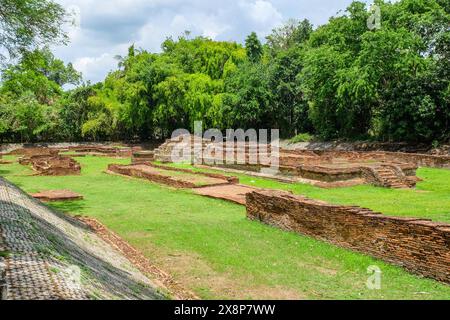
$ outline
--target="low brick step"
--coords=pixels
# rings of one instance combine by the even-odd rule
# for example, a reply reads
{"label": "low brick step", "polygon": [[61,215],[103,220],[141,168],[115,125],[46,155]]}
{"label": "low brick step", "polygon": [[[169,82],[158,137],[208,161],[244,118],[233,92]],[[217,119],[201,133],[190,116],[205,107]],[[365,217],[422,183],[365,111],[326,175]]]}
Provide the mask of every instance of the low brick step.
{"label": "low brick step", "polygon": [[386,175],[380,174],[381,177],[388,179],[397,179],[398,177],[394,175]]}
{"label": "low brick step", "polygon": [[398,180],[391,180],[389,181],[384,181],[387,183],[391,185],[404,185],[404,183]]}
{"label": "low brick step", "polygon": [[397,187],[403,188],[407,188],[407,185],[401,182],[393,182],[395,183],[391,183],[390,186],[394,188]]}

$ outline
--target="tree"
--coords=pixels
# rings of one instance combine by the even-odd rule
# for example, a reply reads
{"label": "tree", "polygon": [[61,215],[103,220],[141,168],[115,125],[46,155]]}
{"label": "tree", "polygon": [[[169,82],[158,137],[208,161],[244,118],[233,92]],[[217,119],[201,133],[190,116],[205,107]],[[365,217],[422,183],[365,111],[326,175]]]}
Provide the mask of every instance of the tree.
{"label": "tree", "polygon": [[383,19],[381,30],[369,30],[366,25],[368,13],[365,4],[361,2],[353,2],[342,16],[330,19],[329,23],[316,30],[311,36],[306,48],[304,66],[299,78],[310,107],[310,117],[318,133],[325,138],[355,138],[371,136],[378,139],[389,140],[428,141],[445,139],[448,135],[450,107],[445,97],[449,86],[448,57],[448,47],[450,16],[439,0],[404,0],[393,3],[388,3],[380,0],[375,3],[380,6]]}
{"label": "tree", "polygon": [[269,75],[270,79],[269,90],[271,91],[273,99],[272,103],[275,114],[276,121],[276,125],[281,131],[282,137],[291,137],[299,133],[307,133],[312,132],[313,128],[308,113],[309,106],[306,100],[305,95],[299,83],[298,74],[302,71],[304,63],[303,48],[299,46],[294,46],[288,49],[280,51],[268,62],[271,66]]}
{"label": "tree", "polygon": [[271,34],[267,36],[268,62],[271,66],[270,81],[269,89],[272,93],[273,99],[273,109],[275,110],[277,127],[281,129],[281,135],[285,137],[290,137],[300,132],[304,133],[311,132],[313,128],[310,120],[308,116],[308,105],[298,80],[298,74],[303,70],[304,49],[305,43],[308,41],[313,30],[312,25],[308,20],[298,21],[291,18],[285,25],[273,30]]}
{"label": "tree", "polygon": [[78,84],[82,76],[69,64],[65,65],[61,60],[55,58],[47,47],[41,50],[37,49],[23,54],[15,65],[8,65],[2,72],[2,81],[0,87],[0,119],[0,130],[3,140],[27,142],[28,141],[55,141],[61,138],[69,140],[78,136],[74,131],[68,132],[67,127],[72,125],[65,113],[74,104],[79,104],[67,98],[62,86],[69,83]]}
{"label": "tree", "polygon": [[[71,64],[64,64],[45,47],[24,52],[10,65],[3,67],[0,88],[0,136],[8,141],[103,139],[137,139],[166,138],[174,130],[182,127],[192,129],[194,121],[201,119],[207,128],[279,128],[283,137],[305,132],[327,139],[347,139],[370,138],[384,140],[430,141],[450,139],[450,17],[448,0],[402,0],[394,2],[375,0],[381,11],[382,27],[371,31],[367,26],[368,12],[365,2],[355,1],[341,14],[313,31],[310,21],[291,20],[267,36],[267,44],[263,47],[254,32],[245,40],[245,48],[234,42],[214,41],[208,38],[183,35],[176,40],[169,38],[162,43],[162,53],[152,53],[130,46],[127,56],[120,57],[118,70],[109,73],[102,83],[92,86],[88,84],[66,93],[62,87],[66,84],[79,84],[80,77]],[[14,2],[16,7],[50,2],[22,0]],[[0,10],[5,11],[6,5],[13,2],[0,0]]]}
{"label": "tree", "polygon": [[13,141],[27,142],[42,141],[47,141],[55,136],[56,131],[55,130],[57,124],[56,115],[50,107],[39,103],[31,92],[27,92],[18,99],[10,99],[2,102],[0,113],[1,122],[7,127],[3,129],[4,133],[10,136],[6,138],[13,138]]}
{"label": "tree", "polygon": [[[7,51],[11,57],[15,57],[19,54],[50,43],[65,43],[68,39],[61,27],[66,23],[66,13],[62,6],[49,0],[0,0],[0,47]],[[4,59],[6,57],[0,53],[0,58]]]}
{"label": "tree", "polygon": [[37,49],[24,53],[19,63],[20,69],[25,70],[31,70],[44,76],[51,81],[52,81],[61,86],[68,84],[76,85],[80,83],[82,76],[80,72],[76,71],[71,62],[65,65],[63,61],[56,58],[50,50],[48,46],[41,49]]}
{"label": "tree", "polygon": [[30,91],[34,93],[37,100],[43,104],[52,104],[62,93],[62,86],[66,84],[78,84],[81,79],[81,74],[74,69],[70,62],[67,66],[60,60],[55,58],[48,48],[38,49],[30,52],[25,52],[17,64],[7,66],[2,73],[2,87],[0,87],[0,93],[4,93],[8,92],[19,98],[25,92]]}
{"label": "tree", "polygon": [[88,83],[80,86],[66,93],[58,102],[56,107],[59,113],[60,124],[59,127],[60,136],[66,141],[80,141],[82,137],[82,126],[88,119],[89,106],[88,102],[89,98],[95,95],[95,90],[98,89],[99,85],[91,85]]}
{"label": "tree", "polygon": [[[219,42],[201,37],[188,39],[187,35],[181,37],[176,41],[170,38],[166,39],[162,46],[164,51],[159,54],[152,54],[142,50],[137,50],[131,47],[128,56],[121,58],[121,65],[119,70],[111,73],[106,78],[102,87],[96,91],[95,96],[88,99],[93,111],[89,113],[88,124],[83,131],[87,137],[99,137],[103,135],[109,135],[116,138],[131,139],[143,139],[169,137],[173,130],[183,127],[192,129],[194,121],[201,120],[207,125],[223,125],[216,121],[216,112],[220,115],[220,96],[224,90],[223,80],[237,69],[237,65],[246,60],[245,50],[238,44],[230,42]],[[106,115],[112,119],[111,123],[105,123]],[[100,126],[109,127],[109,131],[102,131]]]}
{"label": "tree", "polygon": [[262,45],[258,38],[257,33],[253,32],[246,38],[245,45],[245,46],[248,58],[251,62],[256,63],[260,61],[263,53],[263,50]]}
{"label": "tree", "polygon": [[294,19],[290,19],[282,26],[278,28],[272,30],[272,33],[266,37],[268,47],[271,55],[276,55],[279,51],[288,50],[294,46],[299,45],[306,42],[309,38],[313,30],[313,26],[310,21],[306,19],[299,21]]}
{"label": "tree", "polygon": [[338,105],[335,96],[338,86],[335,80],[337,70],[342,69],[352,57],[347,54],[340,53],[330,46],[322,46],[322,47],[311,49],[305,53],[305,66],[300,74],[299,79],[309,105],[309,116],[317,133],[324,139],[329,139],[338,137],[342,129],[338,115]]}
{"label": "tree", "polygon": [[258,129],[259,128],[276,128],[276,122],[274,118],[278,116],[273,108],[273,100],[271,91],[269,90],[270,70],[266,65],[248,62],[241,65],[238,71],[232,74],[229,78],[225,79],[225,93],[223,96],[223,104],[222,109],[224,121],[223,128],[241,128],[245,129],[252,128]]}

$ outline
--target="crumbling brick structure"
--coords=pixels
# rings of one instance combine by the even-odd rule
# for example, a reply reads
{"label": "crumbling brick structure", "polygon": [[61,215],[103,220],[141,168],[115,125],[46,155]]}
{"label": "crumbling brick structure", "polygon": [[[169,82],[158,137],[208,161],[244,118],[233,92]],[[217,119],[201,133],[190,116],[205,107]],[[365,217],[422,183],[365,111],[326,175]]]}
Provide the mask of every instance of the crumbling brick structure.
{"label": "crumbling brick structure", "polygon": [[69,150],[75,152],[79,155],[90,155],[99,156],[112,157],[123,158],[132,157],[133,149],[128,147],[124,147],[102,146],[92,146],[80,146],[70,147]]}
{"label": "crumbling brick structure", "polygon": [[434,223],[430,220],[422,219],[391,217],[364,208],[333,205],[280,191],[264,190],[247,194],[246,202],[247,208],[247,215],[250,219],[255,220],[278,227],[284,230],[295,232],[363,253],[403,267],[416,274],[436,279],[450,284],[450,224]]}
{"label": "crumbling brick structure", "polygon": [[54,157],[58,155],[60,151],[59,149],[53,148],[22,148],[24,149],[19,149],[12,152],[12,154],[22,155],[21,156],[18,160],[20,164],[25,165],[30,165],[31,163],[31,159],[33,156],[36,160],[39,157],[45,158],[46,157]]}
{"label": "crumbling brick structure", "polygon": [[133,152],[131,160],[132,160],[132,164],[141,164],[150,162],[154,160],[154,152],[152,151],[135,151],[137,152]]}
{"label": "crumbling brick structure", "polygon": [[30,158],[30,162],[33,168],[33,170],[37,171],[40,175],[53,176],[80,175],[81,171],[81,166],[75,160],[70,157],[61,156],[34,156]]}
{"label": "crumbling brick structure", "polygon": [[[273,178],[287,177],[322,187],[336,187],[357,185],[366,183],[382,187],[395,188],[413,188],[419,180],[416,175],[417,161],[400,154],[400,160],[390,153],[374,153],[327,151],[303,151],[287,150],[280,148],[278,152],[278,174]],[[155,160],[163,162],[174,162],[174,155],[180,159],[189,161],[193,163],[257,173],[269,167],[268,159],[275,154],[270,145],[251,145],[247,143],[237,144],[230,146],[222,142],[213,142],[204,139],[198,140],[202,143],[198,146],[194,146],[194,137],[179,136],[168,140],[154,152]],[[412,162],[403,161],[403,159],[412,159]],[[189,154],[181,154],[187,150]]]}
{"label": "crumbling brick structure", "polygon": [[133,177],[142,178],[154,182],[177,188],[200,188],[206,186],[217,186],[222,185],[235,184],[239,182],[239,179],[235,177],[229,177],[218,174],[197,172],[187,169],[167,167],[148,163],[149,164],[124,165],[109,164],[107,172]]}
{"label": "crumbling brick structure", "polygon": [[[352,161],[359,160],[374,160],[386,162],[393,162],[414,164],[419,167],[426,167],[450,169],[450,156],[446,155],[436,155],[412,153],[394,152],[388,152],[380,151],[372,152],[350,151],[324,150],[315,150],[313,151],[317,156],[323,157],[347,159]],[[310,151],[303,151],[290,151],[296,154],[300,155],[306,152],[312,152]]]}

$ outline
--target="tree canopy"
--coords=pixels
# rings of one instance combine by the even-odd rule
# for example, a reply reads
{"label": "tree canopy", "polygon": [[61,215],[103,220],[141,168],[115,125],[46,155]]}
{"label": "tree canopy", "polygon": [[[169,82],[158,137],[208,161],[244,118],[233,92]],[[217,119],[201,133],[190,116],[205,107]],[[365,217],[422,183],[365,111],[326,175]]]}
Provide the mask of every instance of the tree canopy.
{"label": "tree canopy", "polygon": [[0,136],[4,141],[63,140],[150,139],[167,137],[177,128],[192,129],[195,120],[202,120],[206,128],[279,128],[283,138],[306,132],[324,139],[375,139],[385,141],[444,141],[450,139],[450,29],[450,16],[448,0],[402,0],[393,3],[377,0],[381,15],[381,28],[369,28],[367,22],[371,13],[365,3],[355,1],[342,13],[315,29],[308,20],[292,20],[273,30],[262,45],[256,33],[250,34],[243,45],[232,42],[218,41],[186,34],[176,39],[168,38],[162,44],[162,53],[153,53],[131,45],[127,56],[118,58],[118,68],[107,75],[103,82],[93,85],[87,83],[67,92],[61,88],[66,84],[79,84],[80,76],[71,65],[56,59],[46,47],[26,51],[18,62],[3,69],[0,90]]}
{"label": "tree canopy", "polygon": [[245,43],[246,53],[247,51],[247,56],[250,61],[254,63],[260,62],[261,58],[263,54],[263,48],[261,43],[258,38],[257,34],[253,31],[246,39]]}
{"label": "tree canopy", "polygon": [[[5,50],[12,58],[24,52],[52,43],[66,43],[67,37],[62,28],[67,19],[65,11],[62,6],[52,1],[46,0],[0,0],[0,49]],[[5,58],[4,54],[0,51],[0,58]]]}

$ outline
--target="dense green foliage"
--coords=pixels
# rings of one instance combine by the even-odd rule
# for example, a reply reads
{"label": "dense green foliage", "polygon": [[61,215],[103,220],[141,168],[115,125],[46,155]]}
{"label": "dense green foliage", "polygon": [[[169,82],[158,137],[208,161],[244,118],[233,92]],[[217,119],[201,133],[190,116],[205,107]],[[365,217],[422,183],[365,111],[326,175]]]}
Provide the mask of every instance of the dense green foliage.
{"label": "dense green foliage", "polygon": [[363,136],[369,134],[381,139],[408,140],[423,140],[442,139],[448,137],[449,131],[450,110],[448,96],[450,82],[448,70],[449,56],[448,46],[450,18],[448,4],[444,1],[403,0],[393,4],[376,1],[381,8],[382,28],[371,32],[365,25],[369,15],[363,3],[355,2],[348,8],[346,15],[331,19],[327,25],[321,27],[312,34],[304,59],[305,67],[300,75],[300,82],[310,106],[310,117],[317,132],[326,138]]}
{"label": "dense green foliage", "polygon": [[[59,130],[70,124],[65,122],[64,113],[66,106],[62,107],[64,93],[62,86],[68,84],[78,84],[81,76],[71,64],[65,65],[61,60],[54,58],[53,54],[46,48],[24,53],[18,63],[10,66],[2,72],[2,85],[0,89],[0,135],[12,141],[45,141],[52,140],[56,137],[64,138]],[[73,132],[68,132],[67,138],[71,136]]]}
{"label": "dense green foliage", "polygon": [[103,82],[95,85],[85,84],[67,93],[60,88],[66,83],[75,83],[80,79],[70,64],[65,66],[45,49],[27,54],[18,63],[3,70],[0,103],[0,137],[5,141],[139,139],[166,138],[176,128],[192,129],[194,121],[202,120],[206,128],[280,128],[282,137],[292,137],[303,132],[324,139],[376,139],[386,141],[444,141],[450,138],[450,12],[448,0],[403,0],[393,3],[375,1],[381,9],[381,27],[371,30],[366,23],[371,13],[363,2],[353,2],[346,11],[314,30],[309,21],[291,20],[270,34],[263,46],[255,33],[248,35],[244,46],[231,42],[220,42],[201,37],[191,39],[187,34],[175,40],[169,38],[162,45],[162,52],[157,54],[131,47],[127,56],[119,58],[118,70],[111,72]]}
{"label": "dense green foliage", "polygon": [[260,61],[263,54],[263,47],[261,43],[258,38],[257,34],[253,31],[247,38],[245,42],[245,46],[247,54],[247,56],[250,62],[255,63],[261,62]]}
{"label": "dense green foliage", "polygon": [[[12,58],[26,51],[32,50],[39,46],[51,43],[64,43],[67,38],[61,27],[67,20],[66,13],[61,5],[48,0],[0,0],[0,48],[5,50]],[[0,60],[6,58],[0,50]]]}

